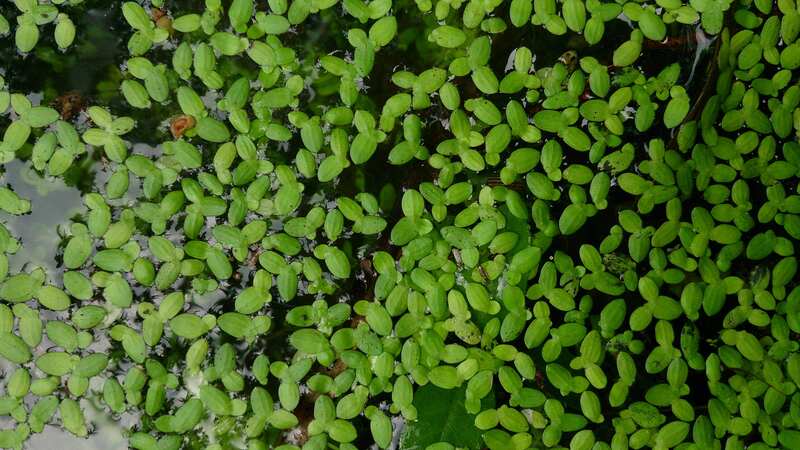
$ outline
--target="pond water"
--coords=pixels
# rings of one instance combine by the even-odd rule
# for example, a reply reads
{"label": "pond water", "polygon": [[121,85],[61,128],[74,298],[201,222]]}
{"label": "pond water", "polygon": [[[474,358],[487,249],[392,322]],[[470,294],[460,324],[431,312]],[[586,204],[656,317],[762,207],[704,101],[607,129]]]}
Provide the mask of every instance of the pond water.
{"label": "pond water", "polygon": [[71,219],[85,212],[85,207],[82,202],[82,194],[79,189],[66,185],[60,178],[44,177],[33,168],[31,163],[16,160],[6,165],[5,172],[0,178],[0,182],[21,196],[31,201],[32,209],[29,214],[16,216],[0,213],[0,217],[5,223],[7,227],[21,243],[20,251],[10,257],[9,267],[12,272],[21,271],[26,264],[47,268],[53,278],[57,273],[56,256],[61,242],[60,227],[69,225]]}
{"label": "pond water", "polygon": [[[85,400],[82,404],[87,418],[94,426],[92,434],[87,438],[79,438],[57,427],[48,425],[42,433],[32,435],[25,448],[32,450],[59,449],[104,450],[123,450],[128,449],[127,440],[124,433],[129,429],[119,421],[109,416],[97,409],[92,409]],[[129,419],[126,424],[131,426],[136,423]]]}

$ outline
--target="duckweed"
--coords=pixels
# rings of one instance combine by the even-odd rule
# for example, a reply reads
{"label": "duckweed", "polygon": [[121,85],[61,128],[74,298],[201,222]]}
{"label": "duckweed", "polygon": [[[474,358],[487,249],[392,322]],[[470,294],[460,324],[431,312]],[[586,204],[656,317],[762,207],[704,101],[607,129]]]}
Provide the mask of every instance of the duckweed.
{"label": "duckweed", "polygon": [[[98,414],[134,420],[130,430],[118,430],[133,449],[504,449],[567,448],[571,450],[800,448],[800,290],[795,246],[800,240],[800,88],[792,75],[800,65],[800,11],[794,0],[610,2],[591,0],[436,1],[286,0],[181,1],[18,0],[0,8],[0,334],[2,369],[0,448],[21,449],[51,425],[82,439],[93,436]],[[60,241],[48,267],[32,256],[37,243],[23,238],[26,217],[47,206],[27,198],[11,172],[24,166],[44,191],[58,179],[82,193],[77,214],[43,226]],[[72,94],[52,82],[38,85],[16,69],[41,65],[88,74],[92,63],[81,55],[99,44],[90,24],[99,7],[112,22],[117,55],[97,85]]]}

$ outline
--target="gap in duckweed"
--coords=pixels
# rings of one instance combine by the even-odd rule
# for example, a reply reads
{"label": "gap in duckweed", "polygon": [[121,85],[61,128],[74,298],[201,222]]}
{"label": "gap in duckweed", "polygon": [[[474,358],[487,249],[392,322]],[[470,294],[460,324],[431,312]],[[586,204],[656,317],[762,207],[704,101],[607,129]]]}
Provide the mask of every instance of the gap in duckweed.
{"label": "gap in duckweed", "polygon": [[65,184],[62,180],[53,178],[47,179],[33,169],[29,162],[15,161],[4,166],[4,172],[1,176],[0,181],[19,195],[30,200],[34,206],[30,214],[19,216],[13,216],[2,213],[0,214],[7,227],[20,242],[20,250],[10,258],[9,267],[12,272],[21,271],[28,264],[47,268],[52,277],[57,275],[57,254],[62,241],[59,231],[86,210],[82,201],[82,192],[77,188]]}
{"label": "gap in duckweed", "polygon": [[110,417],[99,404],[92,404],[92,400],[81,401],[83,409],[87,414],[87,419],[94,424],[92,434],[87,438],[78,438],[60,427],[48,425],[43,432],[32,436],[25,447],[32,450],[59,449],[104,450],[124,450],[129,449],[127,440],[124,436],[126,432],[137,425],[140,419],[127,413],[121,417]]}

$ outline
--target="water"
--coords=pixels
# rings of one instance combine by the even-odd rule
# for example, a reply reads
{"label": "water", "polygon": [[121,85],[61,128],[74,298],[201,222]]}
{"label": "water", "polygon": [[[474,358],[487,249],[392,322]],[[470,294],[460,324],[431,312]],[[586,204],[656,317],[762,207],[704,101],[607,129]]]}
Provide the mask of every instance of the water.
{"label": "water", "polygon": [[90,402],[83,400],[81,404],[88,420],[93,426],[92,434],[86,439],[77,437],[57,427],[50,425],[46,426],[42,433],[35,434],[30,437],[26,447],[31,450],[60,448],[65,449],[98,450],[124,450],[128,449],[127,441],[123,434],[127,427],[135,424],[134,418],[128,415],[120,421],[115,420]]}
{"label": "water", "polygon": [[12,272],[23,270],[27,264],[46,268],[52,277],[57,271],[56,256],[62,240],[59,228],[69,225],[71,219],[84,213],[86,209],[82,203],[82,192],[77,188],[66,185],[62,179],[44,176],[35,171],[30,162],[16,160],[4,166],[4,172],[0,177],[0,183],[10,188],[22,197],[31,200],[32,211],[28,214],[17,217],[0,212],[0,218],[21,244],[20,250],[9,258],[9,267]]}

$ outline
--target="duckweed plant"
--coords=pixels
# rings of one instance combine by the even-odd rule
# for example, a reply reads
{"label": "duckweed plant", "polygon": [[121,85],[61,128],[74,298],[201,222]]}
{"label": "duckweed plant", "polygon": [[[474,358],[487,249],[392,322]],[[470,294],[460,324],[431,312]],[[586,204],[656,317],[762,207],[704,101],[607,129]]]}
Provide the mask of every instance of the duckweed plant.
{"label": "duckweed plant", "polygon": [[[16,0],[0,9],[0,43],[8,55],[0,85],[0,163],[24,162],[47,180],[66,177],[79,166],[101,165],[103,176],[83,193],[84,212],[49,230],[63,239],[52,268],[11,263],[23,247],[11,227],[0,225],[0,356],[3,361],[0,447],[17,449],[50,424],[82,438],[91,434],[90,404],[112,417],[135,417],[128,444],[136,450],[221,449],[543,449],[800,449],[800,296],[795,245],[800,244],[800,71],[800,6],[793,0],[613,0],[430,0],[100,1],[123,25],[112,30],[126,42],[116,75],[103,82],[107,93],[65,111],[48,101],[64,92],[20,92],[11,60],[68,58],[83,30],[71,21],[87,12],[80,0]],[[5,221],[38,208],[9,185],[0,177],[0,210]]]}

